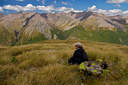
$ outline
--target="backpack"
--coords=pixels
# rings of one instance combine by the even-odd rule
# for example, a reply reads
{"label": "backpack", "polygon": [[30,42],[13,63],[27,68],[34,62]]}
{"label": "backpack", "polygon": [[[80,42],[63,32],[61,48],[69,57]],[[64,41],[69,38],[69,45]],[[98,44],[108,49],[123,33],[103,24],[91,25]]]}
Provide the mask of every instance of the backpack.
{"label": "backpack", "polygon": [[[107,70],[108,65],[102,61],[101,59],[99,59],[97,61],[91,61],[90,63],[89,61],[85,61],[85,62],[83,62],[80,64],[79,69],[84,71],[86,75],[94,75],[97,76],[97,75],[102,75],[102,76],[105,76],[106,75],[106,73],[109,73],[111,71]],[[101,63],[99,64],[99,63]],[[101,65],[100,65],[101,64]]]}

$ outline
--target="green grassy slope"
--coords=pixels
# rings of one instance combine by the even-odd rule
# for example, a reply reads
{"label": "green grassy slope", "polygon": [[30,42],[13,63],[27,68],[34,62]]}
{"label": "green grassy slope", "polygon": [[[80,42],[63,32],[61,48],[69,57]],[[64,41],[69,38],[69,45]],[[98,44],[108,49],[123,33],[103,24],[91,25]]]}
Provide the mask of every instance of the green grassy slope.
{"label": "green grassy slope", "polygon": [[128,61],[128,48],[127,46],[112,44],[103,43],[99,42],[87,41],[80,41],[83,45],[83,46],[87,53],[90,60],[102,59],[108,63],[110,72],[107,77],[95,77],[91,78],[91,76],[86,76],[82,73],[80,72],[79,67],[78,65],[72,65],[74,66],[69,65],[67,61],[73,54],[75,49],[74,48],[74,43],[79,41],[78,40],[74,41],[65,40],[67,41],[48,40],[50,41],[45,41],[33,44],[23,45],[11,47],[4,47],[0,46],[0,85],[78,85],[82,84],[87,85],[127,85],[128,81],[128,64],[127,59]]}
{"label": "green grassy slope", "polygon": [[57,35],[58,39],[63,40],[67,39],[66,38],[66,35],[65,34],[62,30],[54,28],[51,30],[52,38],[53,39],[54,34]]}
{"label": "green grassy slope", "polygon": [[[69,30],[65,31],[63,31],[59,29],[53,28],[51,31],[51,39],[54,39],[54,35],[58,36],[57,37],[57,39],[62,40],[67,40],[65,39],[72,40],[89,40],[101,42],[113,43],[117,44],[128,45],[128,32],[124,32],[121,30],[117,29],[117,31],[103,30],[94,31],[90,31],[84,30],[86,29],[81,26],[76,26]],[[17,43],[16,39],[15,32],[14,33],[10,33],[8,30],[4,29],[0,29],[0,44],[3,45],[10,45],[12,46],[17,45],[28,44],[38,42],[43,40],[47,40],[46,36],[45,36],[36,30],[34,30],[31,34],[31,35],[23,33],[24,32],[20,32],[19,36],[18,37],[19,41]]]}
{"label": "green grassy slope", "polygon": [[29,37],[27,36],[22,34],[20,37],[20,39],[15,45],[29,44],[35,43],[40,41],[47,40],[47,38],[43,35],[45,34],[39,33],[38,34],[38,35],[31,37],[33,36]]}
{"label": "green grassy slope", "polygon": [[56,34],[58,37],[58,39],[63,40],[67,39],[70,40],[70,39],[79,40],[79,39],[82,40],[89,40],[101,42],[113,43],[118,44],[128,45],[128,35],[127,31],[126,33],[121,30],[118,29],[117,31],[101,30],[97,31],[90,31],[84,30],[86,29],[81,26],[77,26],[69,30],[65,31],[64,32],[58,29],[53,29],[52,31],[52,35]]}
{"label": "green grassy slope", "polygon": [[0,28],[0,45],[6,46],[10,46],[8,45],[13,46],[17,45],[28,44],[35,43],[41,41],[46,40],[48,39],[44,36],[45,35],[37,31],[33,31],[36,32],[31,34],[31,35],[23,33],[23,32],[20,33],[17,38],[18,38],[19,41],[17,41],[15,32],[11,31],[13,32],[10,32],[6,29],[4,29]]}
{"label": "green grassy slope", "polygon": [[4,29],[0,29],[0,45],[4,45],[2,46],[7,45],[14,45],[16,42],[15,34],[14,33],[10,33],[8,30]]}
{"label": "green grassy slope", "polygon": [[103,42],[105,42],[119,44],[123,44],[128,45],[127,41],[128,43],[128,33],[123,32],[123,31],[118,29],[116,32],[107,30],[92,31],[86,31],[85,28],[81,27],[83,26],[78,26],[76,27],[75,27],[72,29],[68,31],[66,31],[69,37],[66,39],[74,39],[89,40]]}

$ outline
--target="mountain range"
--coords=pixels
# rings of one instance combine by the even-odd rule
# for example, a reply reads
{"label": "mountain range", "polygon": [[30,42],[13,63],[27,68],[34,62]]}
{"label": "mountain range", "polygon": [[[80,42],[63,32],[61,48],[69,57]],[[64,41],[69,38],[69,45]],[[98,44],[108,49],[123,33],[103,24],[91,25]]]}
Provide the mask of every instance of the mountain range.
{"label": "mountain range", "polygon": [[119,44],[128,45],[128,16],[123,16],[119,15],[113,16],[108,16],[100,13],[88,11],[84,12],[76,13],[75,12],[63,13],[65,12],[55,13],[45,13],[41,14],[34,12],[24,12],[14,13],[7,15],[0,13],[0,45],[12,45],[10,46],[25,44],[33,43],[38,42],[44,40],[58,39],[63,40],[90,40],[95,41],[112,43]]}

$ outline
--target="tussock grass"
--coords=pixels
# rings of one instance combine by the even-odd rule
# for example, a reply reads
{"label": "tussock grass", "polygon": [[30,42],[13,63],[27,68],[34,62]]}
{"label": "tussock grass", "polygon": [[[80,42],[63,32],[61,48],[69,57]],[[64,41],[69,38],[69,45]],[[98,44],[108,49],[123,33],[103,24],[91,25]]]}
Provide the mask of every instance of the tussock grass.
{"label": "tussock grass", "polygon": [[68,64],[67,60],[73,55],[75,49],[74,48],[74,43],[79,41],[71,41],[67,40],[65,41],[59,40],[51,40],[49,41],[44,41],[37,43],[33,44],[25,45],[10,47],[4,47],[0,46],[0,85],[80,85],[81,83],[89,85],[116,85],[114,84],[121,85],[127,85],[128,81],[128,53],[128,48],[127,46],[112,44],[103,43],[90,41],[80,41],[78,42],[82,42],[83,46],[87,53],[90,60],[102,59],[108,63],[109,64],[109,68],[111,71],[108,75],[108,77],[104,77],[100,78],[99,77],[95,77],[91,79],[91,76],[86,76],[82,73],[79,70],[79,66],[75,65],[72,66]]}

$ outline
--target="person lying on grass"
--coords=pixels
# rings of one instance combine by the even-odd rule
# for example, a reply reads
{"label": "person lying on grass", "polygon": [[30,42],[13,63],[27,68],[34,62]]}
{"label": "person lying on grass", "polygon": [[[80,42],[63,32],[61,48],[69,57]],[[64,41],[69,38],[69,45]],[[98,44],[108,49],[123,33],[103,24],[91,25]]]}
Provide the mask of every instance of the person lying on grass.
{"label": "person lying on grass", "polygon": [[79,42],[73,44],[75,44],[76,51],[74,52],[73,57],[72,56],[69,60],[68,58],[68,61],[71,65],[76,64],[78,65],[82,63],[82,62],[89,61],[87,54],[83,48],[82,44]]}

